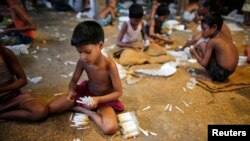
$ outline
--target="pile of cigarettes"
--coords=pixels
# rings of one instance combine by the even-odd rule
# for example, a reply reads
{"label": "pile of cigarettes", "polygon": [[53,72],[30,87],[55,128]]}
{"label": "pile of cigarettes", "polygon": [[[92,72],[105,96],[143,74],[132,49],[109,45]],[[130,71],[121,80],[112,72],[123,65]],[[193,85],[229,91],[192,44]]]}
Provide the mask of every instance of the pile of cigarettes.
{"label": "pile of cigarettes", "polygon": [[135,115],[135,112],[125,112],[127,113],[122,113],[117,115],[121,132],[123,136],[123,138],[128,139],[126,138],[134,137],[140,134],[139,125],[138,121]]}

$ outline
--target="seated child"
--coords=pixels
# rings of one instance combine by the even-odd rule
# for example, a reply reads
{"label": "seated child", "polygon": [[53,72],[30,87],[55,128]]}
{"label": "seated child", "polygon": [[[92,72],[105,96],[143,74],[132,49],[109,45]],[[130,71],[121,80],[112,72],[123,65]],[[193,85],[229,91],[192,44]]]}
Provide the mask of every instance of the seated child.
{"label": "seated child", "polygon": [[[203,53],[204,54],[206,48],[203,46],[206,46],[206,42],[210,39],[204,39],[202,36],[202,32],[198,32],[200,33],[194,34],[192,38],[187,40],[185,44],[182,48],[177,48],[177,50],[183,50],[183,49],[192,45],[194,46],[198,46]],[[212,0],[207,0],[209,1],[204,2],[202,6],[199,8],[198,12],[201,17],[203,17],[209,15],[210,13],[214,13],[216,12],[218,8],[217,7]],[[223,21],[222,29],[221,29],[220,33],[223,37],[228,39],[229,41],[233,42],[233,41],[230,29],[229,28],[227,25],[227,23]]]}
{"label": "seated child", "polygon": [[48,113],[48,108],[35,100],[30,94],[26,92],[22,92],[20,89],[25,85],[27,84],[27,80],[26,76],[15,55],[10,49],[0,46],[0,119],[13,120],[37,121],[44,119],[47,115]]}
{"label": "seated child", "polygon": [[99,18],[98,22],[103,26],[111,24],[112,26],[112,23],[115,18],[115,14],[116,10],[115,11],[116,5],[116,1],[114,0],[108,0],[107,2],[107,6],[101,11],[98,18]]}
{"label": "seated child", "polygon": [[221,16],[219,14],[215,13],[205,17],[201,22],[202,34],[203,38],[209,38],[211,39],[207,42],[206,49],[204,55],[205,56],[200,56],[196,49],[197,48],[191,48],[190,52],[197,60],[199,64],[205,68],[207,72],[203,74],[197,74],[209,80],[220,81],[222,82],[228,78],[235,70],[237,66],[238,61],[238,57],[239,57],[237,49],[231,41],[223,37],[220,31],[223,24],[223,20]]}
{"label": "seated child", "polygon": [[[80,56],[72,78],[69,85],[69,94],[66,96],[62,96],[55,99],[48,104],[50,113],[59,113],[73,108],[78,111],[80,111],[90,116],[90,117],[101,129],[105,134],[113,134],[117,131],[118,127],[118,123],[115,111],[120,112],[124,110],[124,106],[118,99],[122,94],[122,86],[116,65],[114,61],[110,58],[105,57],[100,50],[104,47],[104,32],[101,25],[94,21],[87,20],[80,23],[75,27],[71,40],[71,44],[76,47],[76,49]],[[76,101],[85,96],[91,96],[92,104],[88,105],[76,103]],[[82,81],[80,85],[77,84],[81,76],[84,71],[86,71],[89,80]]]}
{"label": "seated child", "polygon": [[14,26],[8,27],[4,29],[3,33],[0,33],[0,34],[5,35],[9,35],[12,37],[10,38],[15,38],[15,43],[13,44],[31,44],[33,40],[35,37],[35,29],[36,29],[35,25],[32,21],[28,16],[23,7],[19,2],[18,0],[2,0],[0,3],[6,5],[8,5],[10,9],[10,12],[11,18],[14,24]]}
{"label": "seated child", "polygon": [[121,47],[122,48],[126,47],[127,48],[133,48],[137,50],[139,50],[143,48],[143,44],[142,46],[137,45],[139,44],[134,44],[134,42],[140,41],[139,39],[140,33],[141,35],[143,40],[146,42],[147,38],[144,29],[144,24],[142,19],[143,17],[143,9],[141,5],[136,4],[132,4],[129,9],[129,21],[124,22],[118,36],[117,42],[117,46]]}
{"label": "seated child", "polygon": [[199,8],[199,3],[198,1],[200,0],[189,0],[189,3],[186,8],[184,12],[183,13],[182,18],[184,22],[189,22],[194,21],[197,16],[197,11]]}
{"label": "seated child", "polygon": [[157,7],[156,13],[156,17],[152,19],[150,19],[149,24],[146,25],[146,32],[149,37],[155,42],[161,45],[168,44],[172,44],[173,42],[173,41],[166,38],[167,37],[162,36],[163,32],[162,31],[162,27],[163,23],[167,20],[170,13],[170,12],[167,5],[161,4],[161,5]]}

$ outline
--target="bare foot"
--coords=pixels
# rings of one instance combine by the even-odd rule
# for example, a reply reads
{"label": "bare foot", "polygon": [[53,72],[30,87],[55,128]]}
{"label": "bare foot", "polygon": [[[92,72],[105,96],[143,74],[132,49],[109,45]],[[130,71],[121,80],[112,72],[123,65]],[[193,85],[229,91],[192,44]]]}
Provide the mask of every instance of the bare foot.
{"label": "bare foot", "polygon": [[205,70],[201,69],[188,68],[187,71],[192,74],[192,76],[200,78],[205,80],[212,81],[212,79]]}
{"label": "bare foot", "polygon": [[74,109],[73,110],[80,112],[82,112],[88,115],[89,116],[90,116],[96,112],[94,112],[86,108],[78,106],[76,106],[72,108]]}
{"label": "bare foot", "polygon": [[212,79],[205,70],[196,70],[196,72],[195,72],[197,77],[208,81],[212,81]]}

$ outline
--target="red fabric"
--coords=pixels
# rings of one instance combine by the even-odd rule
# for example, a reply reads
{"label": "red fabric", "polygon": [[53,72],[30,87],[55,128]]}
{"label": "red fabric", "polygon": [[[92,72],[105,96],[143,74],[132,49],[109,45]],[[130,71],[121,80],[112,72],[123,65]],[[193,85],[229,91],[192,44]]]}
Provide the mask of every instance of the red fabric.
{"label": "red fabric", "polygon": [[249,64],[250,62],[250,47],[247,47],[245,50],[245,55],[247,56],[247,60]]}
{"label": "red fabric", "polygon": [[[10,6],[11,8],[10,13],[11,11],[11,15],[13,19],[13,21],[14,23],[17,28],[23,28],[25,25],[24,21],[20,18],[18,17],[14,11],[14,7],[18,5],[19,4],[14,2],[16,1],[11,1],[13,2]],[[29,31],[23,31],[19,33],[26,36],[27,36],[33,39],[34,39],[36,35],[35,30],[31,30]]]}
{"label": "red fabric", "polygon": [[[93,97],[97,96],[93,94],[88,90],[88,81],[84,81],[79,85],[77,85],[76,90],[77,95],[76,96],[76,100],[80,100],[80,97],[89,96]],[[118,100],[111,100],[111,101],[103,103],[99,103],[97,107],[108,106],[109,106],[113,107],[115,111],[120,112],[124,111],[124,105]],[[76,104],[79,106],[84,107],[84,105],[79,103]]]}

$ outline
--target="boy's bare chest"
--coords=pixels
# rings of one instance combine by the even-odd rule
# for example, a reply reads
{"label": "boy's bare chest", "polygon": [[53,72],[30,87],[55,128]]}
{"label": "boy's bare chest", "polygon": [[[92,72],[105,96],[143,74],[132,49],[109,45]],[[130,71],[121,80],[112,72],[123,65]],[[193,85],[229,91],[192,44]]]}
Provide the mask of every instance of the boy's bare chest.
{"label": "boy's bare chest", "polygon": [[105,81],[110,77],[109,75],[109,71],[108,73],[107,69],[103,68],[93,67],[94,68],[90,68],[86,69],[86,72],[89,78],[90,79],[94,79],[98,81],[98,80],[101,81]]}

